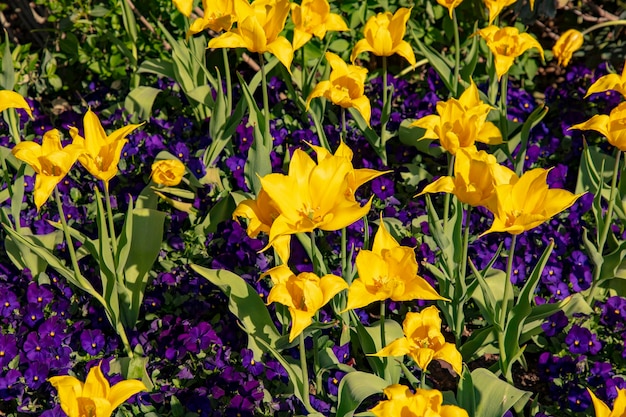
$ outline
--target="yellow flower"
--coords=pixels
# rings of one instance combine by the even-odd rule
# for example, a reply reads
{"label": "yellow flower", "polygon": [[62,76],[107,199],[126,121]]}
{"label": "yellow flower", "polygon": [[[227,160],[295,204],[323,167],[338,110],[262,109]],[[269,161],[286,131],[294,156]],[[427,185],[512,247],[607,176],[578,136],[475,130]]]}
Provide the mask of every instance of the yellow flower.
{"label": "yellow flower", "polygon": [[151,178],[154,183],[169,186],[176,186],[181,182],[186,170],[185,166],[179,159],[167,159],[154,162],[151,168]]}
{"label": "yellow flower", "polygon": [[499,164],[494,156],[484,151],[479,151],[469,148],[460,148],[456,155],[454,163],[454,177],[444,176],[429,184],[417,196],[428,193],[444,192],[454,194],[462,202],[474,206],[483,206],[494,209],[495,191],[496,186],[510,183],[515,173],[506,167]]}
{"label": "yellow flower", "polygon": [[71,376],[56,376],[49,378],[49,382],[57,389],[62,410],[70,417],[110,417],[115,409],[133,395],[141,391],[147,391],[146,386],[140,380],[124,380],[111,387],[108,381],[103,374],[99,365],[91,368],[84,383]]}
{"label": "yellow flower", "polygon": [[34,190],[34,201],[38,211],[48,199],[56,186],[65,176],[76,161],[81,152],[80,148],[73,144],[71,144],[63,148],[61,144],[60,134],[58,130],[54,129],[45,133],[41,145],[30,141],[25,141],[21,142],[14,147],[12,151],[16,158],[25,162],[31,166],[36,174]]}
{"label": "yellow flower", "polygon": [[369,126],[371,114],[371,106],[369,100],[364,94],[364,85],[367,75],[367,70],[358,66],[346,64],[340,57],[335,54],[330,52],[326,52],[325,57],[330,64],[332,69],[329,80],[319,82],[311,93],[307,99],[307,108],[313,98],[320,97],[324,97],[330,100],[335,104],[345,108],[353,107],[358,110]]}
{"label": "yellow flower", "polygon": [[561,35],[555,44],[552,50],[554,55],[558,60],[558,65],[565,67],[569,64],[573,53],[580,49],[584,41],[584,35],[576,29],[569,29]]}
{"label": "yellow flower", "polygon": [[[269,235],[274,219],[280,215],[279,209],[262,187],[256,200],[247,199],[240,202],[233,213],[233,219],[237,219],[241,217],[248,219],[247,233],[250,238],[256,238],[260,232],[262,232]],[[288,261],[290,256],[290,235],[278,236],[272,245],[280,258],[285,265]]]}
{"label": "yellow flower", "polygon": [[234,4],[234,0],[202,0],[204,16],[203,17],[195,19],[191,25],[187,34],[188,36],[209,29],[218,32],[230,30],[236,19]]}
{"label": "yellow flower", "polygon": [[453,343],[447,343],[441,331],[441,320],[439,316],[439,310],[434,306],[430,306],[418,313],[412,312],[407,313],[403,325],[403,331],[406,337],[397,339],[381,350],[374,355],[380,357],[409,355],[421,369],[425,371],[432,360],[442,360],[450,364],[455,372],[460,375],[462,371],[462,356]]}
{"label": "yellow flower", "polygon": [[417,275],[418,266],[413,249],[399,244],[386,229],[381,215],[380,226],[374,240],[372,250],[361,250],[356,257],[356,267],[358,271],[359,278],[353,281],[348,292],[348,299],[345,311],[366,306],[373,302],[389,299],[396,301],[408,301],[417,299],[430,300],[441,300],[446,299],[439,295],[425,279]]}
{"label": "yellow flower", "polygon": [[587,97],[592,94],[609,90],[613,90],[619,92],[626,98],[626,62],[625,64],[621,76],[616,74],[609,74],[604,76],[600,78],[594,83],[589,88],[585,97]]}
{"label": "yellow flower", "polygon": [[504,8],[516,2],[516,0],[483,0],[486,7],[487,7],[489,14],[489,24],[490,26],[495,19],[501,12]]}
{"label": "yellow flower", "polygon": [[194,1],[192,0],[172,0],[173,3],[180,13],[188,17],[192,14],[191,13],[193,6]]}
{"label": "yellow flower", "polygon": [[440,391],[433,389],[416,389],[414,394],[409,387],[398,384],[394,384],[382,390],[388,399],[381,401],[373,408],[368,410],[377,417],[468,417],[468,412],[458,406],[450,405],[442,405],[443,400],[443,396]]}
{"label": "yellow flower", "polygon": [[447,8],[449,11],[450,18],[452,19],[454,9],[459,6],[462,2],[464,0],[437,0],[438,4],[439,4]]}
{"label": "yellow flower", "polygon": [[476,86],[472,80],[470,85],[463,93],[459,99],[452,98],[447,101],[439,101],[436,106],[438,115],[429,115],[415,121],[411,125],[427,129],[422,139],[439,139],[443,148],[452,154],[456,154],[459,148],[473,147],[477,141],[493,145],[502,143],[502,135],[498,128],[491,122],[487,121],[487,116],[493,107],[481,101]]}
{"label": "yellow flower", "polygon": [[138,124],[132,124],[116,130],[107,136],[97,116],[89,109],[85,115],[83,120],[84,124],[84,138],[79,135],[78,129],[74,127],[70,128],[70,134],[73,139],[73,144],[83,148],[83,152],[79,157],[79,162],[95,177],[103,181],[108,188],[108,182],[116,175],[122,149],[127,141],[125,137],[138,127],[142,125]]}
{"label": "yellow flower", "polygon": [[1,112],[9,108],[17,108],[25,110],[32,119],[33,117],[30,107],[24,98],[19,94],[13,91],[7,90],[0,90],[0,112]]}
{"label": "yellow flower", "polygon": [[281,265],[270,270],[262,275],[270,275],[274,284],[268,296],[268,304],[277,302],[287,306],[290,312],[292,323],[289,338],[290,343],[307,327],[311,324],[312,318],[318,310],[331,300],[336,294],[347,288],[347,283],[340,277],[330,274],[324,276],[320,278],[313,273],[303,272],[296,276],[287,266]]}
{"label": "yellow flower", "polygon": [[255,0],[252,4],[248,4],[246,0],[235,0],[235,13],[237,17],[238,24],[237,28],[231,30],[209,41],[208,48],[245,48],[252,52],[260,53],[269,52],[276,56],[289,71],[293,57],[293,49],[291,43],[284,37],[278,35],[284,28],[286,19],[290,9],[289,0]]}
{"label": "yellow flower", "polygon": [[369,19],[366,23],[363,31],[365,38],[358,41],[351,54],[351,62],[354,62],[357,56],[364,52],[371,52],[378,56],[390,56],[396,53],[406,59],[411,65],[415,65],[416,61],[413,50],[409,43],[403,40],[406,30],[407,22],[410,16],[411,8],[399,8],[394,15],[390,12],[379,13]]}
{"label": "yellow flower", "polygon": [[622,102],[607,115],[595,115],[584,123],[576,124],[569,129],[594,130],[600,133],[607,138],[608,142],[612,145],[623,151],[626,151],[626,102]]}
{"label": "yellow flower", "polygon": [[583,194],[574,194],[564,189],[549,189],[546,181],[549,169],[536,168],[525,173],[518,179],[516,175],[510,179],[512,183],[496,186],[496,201],[493,225],[482,235],[493,232],[507,232],[516,235],[540,225],[555,215],[568,208]]}
{"label": "yellow flower", "polygon": [[486,41],[487,45],[494,55],[496,71],[499,80],[508,71],[512,65],[515,59],[529,49],[534,48],[538,48],[543,60],[544,56],[543,49],[536,39],[526,33],[520,33],[518,29],[514,27],[509,27],[499,28],[493,25],[478,31],[478,34]]}
{"label": "yellow flower", "polygon": [[616,398],[612,410],[602,401],[596,397],[592,391],[588,387],[588,391],[591,397],[594,407],[595,413],[595,417],[621,417],[626,416],[626,389],[618,389]]}
{"label": "yellow flower", "polygon": [[338,230],[353,223],[368,213],[371,205],[371,199],[363,206],[356,202],[351,187],[358,186],[352,178],[354,169],[350,160],[343,156],[332,156],[319,159],[317,164],[303,151],[299,149],[294,152],[290,163],[288,175],[275,173],[266,175],[260,179],[263,188],[278,209],[279,216],[274,219],[270,229],[269,245],[274,244],[275,239],[281,236],[320,229],[330,231]]}
{"label": "yellow flower", "polygon": [[321,39],[323,39],[327,31],[348,31],[348,27],[340,15],[332,13],[330,13],[330,8],[328,0],[303,0],[301,5],[294,3],[291,4],[292,17],[295,27],[293,41],[293,49],[297,50],[309,41],[313,35]]}

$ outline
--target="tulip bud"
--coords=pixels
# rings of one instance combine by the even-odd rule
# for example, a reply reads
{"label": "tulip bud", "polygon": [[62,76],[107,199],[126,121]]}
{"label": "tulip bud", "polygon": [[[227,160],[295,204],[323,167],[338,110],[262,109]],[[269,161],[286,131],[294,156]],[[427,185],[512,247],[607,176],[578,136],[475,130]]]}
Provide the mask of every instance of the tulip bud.
{"label": "tulip bud", "polygon": [[175,186],[180,183],[185,172],[185,166],[181,161],[174,159],[169,159],[167,160],[161,160],[152,164],[152,169],[151,178],[154,183],[169,186]]}
{"label": "tulip bud", "polygon": [[558,60],[558,65],[565,67],[568,65],[574,52],[582,47],[584,40],[584,35],[576,29],[570,29],[563,33],[557,41],[552,50],[554,55]]}

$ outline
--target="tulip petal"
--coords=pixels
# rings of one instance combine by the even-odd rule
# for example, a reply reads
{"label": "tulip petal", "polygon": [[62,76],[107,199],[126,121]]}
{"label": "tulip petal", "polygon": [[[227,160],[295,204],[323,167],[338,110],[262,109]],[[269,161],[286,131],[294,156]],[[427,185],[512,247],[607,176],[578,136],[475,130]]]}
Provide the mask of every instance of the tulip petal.
{"label": "tulip petal", "polygon": [[351,53],[350,60],[353,64],[354,63],[358,55],[364,52],[373,52],[373,48],[366,39],[360,39],[355,45]]}
{"label": "tulip petal", "polygon": [[365,96],[361,96],[352,100],[351,104],[361,115],[367,124],[370,127],[371,109],[371,105],[369,99]]}
{"label": "tulip petal", "polygon": [[332,274],[328,274],[320,278],[319,285],[322,291],[323,295],[322,305],[327,304],[335,295],[344,290],[348,288],[348,285],[344,279],[338,276]]}
{"label": "tulip petal", "polygon": [[384,250],[389,250],[400,247],[399,243],[392,236],[387,229],[381,213],[380,216],[379,228],[375,236],[372,248],[372,252],[378,255],[382,255]]}
{"label": "tulip petal", "polygon": [[226,32],[210,40],[208,44],[208,48],[214,49],[225,48],[247,48],[247,45],[243,38],[237,32],[229,31],[231,32]]}
{"label": "tulip petal", "polygon": [[79,415],[79,406],[77,398],[82,395],[83,383],[74,377],[70,376],[54,376],[48,379],[48,380],[57,390],[62,410],[69,416],[75,416]]}
{"label": "tulip petal", "polygon": [[348,31],[349,28],[343,19],[340,15],[334,13],[330,13],[327,18],[325,23],[327,31]]}
{"label": "tulip petal", "polygon": [[93,366],[90,370],[87,376],[83,389],[82,396],[87,397],[96,398],[94,397],[108,398],[110,391],[110,385],[108,381],[105,377],[100,368],[100,364],[96,365],[98,366]]}
{"label": "tulip petal", "polygon": [[411,65],[411,66],[415,66],[416,60],[414,52],[410,44],[405,41],[401,41],[394,49],[395,53],[405,58]]}
{"label": "tulip petal", "polygon": [[437,350],[432,359],[442,360],[450,364],[457,375],[461,375],[462,371],[462,356],[454,344],[450,343],[445,343],[441,348]]}
{"label": "tulip petal", "polygon": [[304,31],[297,28],[294,29],[293,39],[293,43],[292,41],[294,51],[297,50],[306,44],[312,38],[312,34],[309,33]]}
{"label": "tulip petal", "polygon": [[454,179],[448,176],[444,176],[427,185],[420,193],[415,196],[416,197],[420,196],[427,193],[440,193],[438,192],[450,193],[450,194],[455,192],[455,186]]}
{"label": "tulip petal", "polygon": [[602,134],[603,136],[608,137],[610,134],[608,128],[609,123],[610,119],[609,115],[594,115],[593,117],[585,122],[571,126],[569,130],[573,129],[586,130],[594,130]]}
{"label": "tulip petal", "polygon": [[[369,291],[364,282],[364,278],[360,277],[352,282],[348,290],[348,300],[345,308],[342,312],[364,307],[374,302],[382,300],[378,293],[374,293]],[[362,250],[359,255],[363,252]]]}
{"label": "tulip petal", "polygon": [[590,86],[585,96],[585,98],[595,93],[603,92],[609,90],[614,90],[619,92],[626,96],[626,90],[625,92],[623,84],[626,84],[626,80],[623,80],[619,75],[615,74],[609,74],[600,78]]}
{"label": "tulip petal", "polygon": [[594,408],[595,413],[595,417],[611,417],[611,411],[609,407],[601,400],[588,388],[587,388],[592,400]]}
{"label": "tulip petal", "polygon": [[108,399],[111,404],[111,410],[113,410],[123,403],[132,396],[142,391],[147,391],[147,387],[145,385],[142,381],[133,379],[125,380],[119,382],[112,387],[109,394]]}
{"label": "tulip petal", "polygon": [[385,357],[394,356],[403,356],[407,354],[411,351],[411,345],[407,338],[400,338],[395,340],[379,351],[374,354],[371,354],[371,356]]}
{"label": "tulip petal", "polygon": [[0,90],[0,112],[1,112],[9,108],[17,108],[25,110],[29,115],[32,120],[33,117],[32,112],[28,103],[21,95],[13,91],[9,90]]}
{"label": "tulip petal", "polygon": [[280,62],[284,65],[287,70],[291,73],[291,65],[293,58],[293,48],[291,44],[286,38],[279,36],[272,42],[267,45],[267,51],[275,55]]}

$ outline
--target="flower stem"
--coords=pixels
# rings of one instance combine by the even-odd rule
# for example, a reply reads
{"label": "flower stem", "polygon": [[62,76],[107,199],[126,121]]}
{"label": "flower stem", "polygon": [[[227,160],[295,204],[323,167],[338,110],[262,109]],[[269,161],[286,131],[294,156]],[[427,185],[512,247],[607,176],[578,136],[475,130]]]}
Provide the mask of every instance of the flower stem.
{"label": "flower stem", "polygon": [[109,230],[111,244],[113,249],[114,259],[117,255],[117,243],[116,234],[114,226],[112,210],[109,191],[108,183],[104,182],[103,183],[106,209],[107,213],[107,218]]}
{"label": "flower stem", "polygon": [[454,98],[459,96],[458,86],[459,82],[460,60],[460,46],[459,31],[458,22],[455,9],[452,13],[452,18],[454,30],[455,59],[454,76],[453,84],[454,90]]}
{"label": "flower stem", "polygon": [[[443,226],[444,234],[446,230],[449,217],[449,211],[451,195],[450,193],[445,193],[444,198]],[[450,177],[453,175],[454,171],[455,155],[448,153],[448,176]]]}
{"label": "flower stem", "polygon": [[604,27],[622,25],[626,25],[626,20],[615,20],[613,21],[608,21],[600,23],[599,23],[588,28],[581,32],[583,36],[597,29],[604,28]]}
{"label": "flower stem", "polygon": [[504,141],[508,141],[508,108],[507,110],[508,102],[508,74],[504,74],[500,81],[500,115],[502,136]]}
{"label": "flower stem", "polygon": [[309,384],[308,367],[307,369],[306,352],[304,334],[300,332],[299,339],[299,349],[303,383],[305,390],[302,394],[302,399],[306,410],[310,413],[314,413],[318,412],[311,406],[309,395],[309,390],[308,388]]}
{"label": "flower stem", "polygon": [[341,107],[341,117],[342,123],[341,140],[345,143],[347,139],[347,129],[346,116],[346,112],[345,108]]}
{"label": "flower stem", "polygon": [[513,262],[517,235],[512,235],[511,245],[507,262],[504,293],[503,297],[502,308],[500,312],[498,335],[498,345],[500,356],[500,369],[509,383],[513,384],[512,376],[508,370],[509,359],[506,354],[505,332],[508,320],[509,313],[513,303],[513,285],[511,281]]}
{"label": "flower stem", "polygon": [[262,85],[263,101],[265,121],[264,141],[264,145],[269,149],[271,148],[272,139],[270,129],[270,113],[269,104],[268,89],[266,77],[267,76],[265,66],[263,55],[262,53],[259,53],[259,59],[261,68],[262,76],[261,75]]}
{"label": "flower stem", "polygon": [[[380,306],[380,324],[381,346],[382,350],[386,345],[385,325],[386,307],[386,300],[382,300]],[[381,358],[384,370],[386,371],[387,365],[387,360],[386,356]],[[386,375],[382,375],[383,379]]]}
{"label": "flower stem", "polygon": [[228,115],[230,115],[232,111],[232,85],[228,55],[228,51],[226,48],[222,48],[224,67],[226,82],[226,102],[228,111]]}
{"label": "flower stem", "polygon": [[387,107],[387,102],[390,98],[388,96],[388,78],[387,57],[382,55],[383,88],[382,93],[382,101],[383,107],[381,113],[381,117],[384,121],[384,123],[381,123],[381,145],[384,149],[387,138],[387,133],[386,128],[387,120],[389,116],[384,114],[385,110]]}

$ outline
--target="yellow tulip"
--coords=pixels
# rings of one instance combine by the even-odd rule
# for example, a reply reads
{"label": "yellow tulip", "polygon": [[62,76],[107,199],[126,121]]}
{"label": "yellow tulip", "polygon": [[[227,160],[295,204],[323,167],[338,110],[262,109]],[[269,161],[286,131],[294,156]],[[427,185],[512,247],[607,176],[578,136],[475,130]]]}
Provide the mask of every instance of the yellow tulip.
{"label": "yellow tulip", "polygon": [[569,129],[594,130],[600,133],[607,138],[608,142],[612,145],[623,151],[626,151],[626,102],[622,102],[607,115],[595,115],[584,123],[576,124]]}
{"label": "yellow tulip", "polygon": [[510,183],[515,173],[506,167],[499,164],[494,156],[484,151],[479,151],[469,148],[460,148],[456,155],[454,163],[454,177],[444,176],[429,184],[417,196],[427,193],[445,192],[453,194],[462,202],[474,206],[483,206],[494,209],[495,191],[496,186]]}
{"label": "yellow tulip", "polygon": [[33,117],[30,107],[24,98],[19,94],[13,91],[7,90],[0,90],[0,112],[1,112],[9,108],[17,108],[25,110],[32,119]]}
{"label": "yellow tulip", "polygon": [[409,387],[399,384],[395,384],[385,388],[383,392],[388,399],[380,401],[375,407],[369,410],[372,413],[377,417],[468,417],[468,412],[458,406],[450,405],[442,405],[443,400],[443,396],[440,391],[433,389],[416,389],[414,394]]}
{"label": "yellow tulip", "polygon": [[49,382],[57,389],[62,410],[70,417],[110,417],[115,409],[133,395],[142,391],[147,391],[146,386],[140,380],[124,380],[111,387],[108,381],[103,374],[99,366],[92,367],[84,383],[71,376],[56,376],[49,378]]}
{"label": "yellow tulip", "polygon": [[67,174],[79,156],[82,150],[74,144],[70,144],[63,148],[61,144],[60,134],[58,130],[54,129],[45,133],[41,145],[30,141],[23,141],[16,145],[12,150],[13,155],[18,159],[24,161],[32,167],[36,174],[34,190],[34,201],[38,211],[48,199],[54,190],[56,186]]}
{"label": "yellow tulip", "polygon": [[422,139],[439,139],[443,148],[452,154],[456,154],[458,149],[474,147],[476,141],[494,145],[502,143],[502,135],[498,128],[491,122],[487,121],[487,116],[493,107],[481,101],[476,85],[472,81],[470,85],[463,93],[458,100],[453,98],[438,102],[436,106],[438,115],[429,115],[415,121],[411,125],[427,129]]}
{"label": "yellow tulip", "polygon": [[583,194],[574,194],[564,189],[549,189],[546,181],[549,170],[538,168],[526,172],[521,178],[513,177],[510,184],[496,186],[496,202],[493,225],[482,235],[493,232],[507,232],[516,235],[540,225],[555,215],[568,208]]}
{"label": "yellow tulip", "polygon": [[193,6],[194,1],[192,0],[172,0],[173,3],[180,13],[188,17],[192,14],[191,13]]}
{"label": "yellow tulip", "polygon": [[122,149],[128,140],[124,138],[142,124],[132,124],[116,130],[107,136],[97,116],[89,109],[85,115],[83,120],[84,124],[84,138],[79,135],[78,129],[74,127],[70,128],[70,134],[73,139],[73,144],[83,148],[83,152],[79,157],[79,162],[95,177],[103,181],[108,188],[108,182],[115,176],[118,171],[118,165]]}
{"label": "yellow tulip", "polygon": [[317,164],[303,151],[299,149],[294,152],[289,167],[288,175],[274,173],[261,177],[261,185],[280,213],[273,221],[270,230],[269,245],[273,245],[278,236],[288,235],[320,229],[330,231],[338,230],[353,223],[368,213],[371,205],[371,198],[363,207],[355,200],[352,187],[356,185],[354,178],[355,174],[351,161],[344,156],[334,155],[318,158]]}
{"label": "yellow tulip", "polygon": [[358,110],[368,125],[371,117],[371,106],[369,100],[364,94],[364,85],[367,75],[367,70],[361,67],[345,63],[340,57],[335,54],[330,52],[326,52],[325,57],[330,64],[332,69],[329,80],[319,82],[308,97],[306,102],[307,108],[313,98],[320,97],[324,97],[330,100],[335,104],[345,108],[353,107]]}
{"label": "yellow tulip", "polygon": [[403,40],[406,30],[407,21],[410,17],[411,8],[399,8],[394,15],[390,12],[379,13],[369,19],[366,23],[363,31],[365,38],[358,41],[353,50],[350,58],[353,63],[358,55],[364,52],[371,52],[378,56],[389,56],[397,54],[403,57],[412,65],[416,64],[415,56],[412,48],[410,44]]}
{"label": "yellow tulip", "polygon": [[290,9],[289,0],[255,0],[252,4],[248,4],[246,0],[235,0],[235,13],[237,17],[237,27],[209,41],[208,48],[246,48],[251,52],[262,53],[267,52],[272,53],[289,71],[293,58],[293,49],[291,43],[284,37],[279,35],[284,28],[286,19]]}
{"label": "yellow tulip", "polygon": [[293,49],[297,50],[309,41],[313,35],[321,39],[323,39],[327,31],[349,31],[348,27],[340,15],[334,13],[330,13],[330,6],[327,0],[303,0],[301,5],[294,3],[291,4],[292,18],[295,26],[293,40]]}
{"label": "yellow tulip", "polygon": [[454,9],[459,6],[462,2],[464,0],[437,0],[437,3],[445,7],[449,10],[449,15],[452,20]]}
{"label": "yellow tulip", "polygon": [[181,182],[186,170],[185,166],[179,159],[168,159],[154,162],[151,167],[151,178],[154,183],[167,186],[176,186]]}
{"label": "yellow tulip", "polygon": [[[233,219],[237,220],[242,217],[248,220],[248,224],[246,232],[250,238],[257,238],[258,234],[262,232],[269,235],[274,219],[280,215],[279,209],[262,187],[256,200],[247,199],[240,202],[233,213]],[[285,265],[288,261],[290,256],[290,235],[278,236],[272,245],[280,258]]]}
{"label": "yellow tulip", "polygon": [[561,35],[555,44],[552,50],[554,55],[558,60],[558,65],[565,67],[568,65],[572,57],[573,53],[582,47],[584,40],[584,35],[576,29],[569,29]]}
{"label": "yellow tulip", "polygon": [[483,0],[484,3],[488,10],[489,14],[489,24],[490,26],[495,19],[501,12],[504,8],[516,2],[516,0]]}
{"label": "yellow tulip", "polygon": [[626,98],[626,62],[625,64],[621,76],[616,74],[609,74],[601,77],[595,82],[591,85],[586,94],[585,97],[587,97],[592,94],[602,92],[609,90],[613,90],[618,92]]}
{"label": "yellow tulip", "polygon": [[526,33],[520,33],[518,29],[514,27],[509,27],[499,28],[493,25],[478,31],[478,34],[486,41],[487,45],[494,55],[496,71],[499,80],[507,72],[513,64],[514,60],[529,49],[534,48],[538,49],[543,59],[544,55],[543,49],[536,39]]}
{"label": "yellow tulip", "polygon": [[349,289],[346,310],[364,307],[375,301],[382,301],[388,299],[395,301],[408,301],[417,299],[430,300],[444,300],[425,279],[417,275],[418,267],[413,248],[400,245],[386,229],[381,215],[380,226],[375,236],[372,250],[361,250],[356,257],[356,266],[359,277],[353,281]]}
{"label": "yellow tulip", "polygon": [[597,398],[593,392],[588,388],[588,391],[591,397],[594,407],[595,413],[595,417],[621,417],[626,416],[626,389],[618,389],[616,398],[612,410],[601,400]]}
{"label": "yellow tulip", "polygon": [[347,283],[340,277],[330,274],[324,276],[320,278],[313,273],[305,272],[296,275],[284,264],[270,270],[262,275],[270,275],[274,284],[268,296],[268,304],[277,302],[288,307],[292,321],[289,338],[289,342],[293,341],[304,329],[310,325],[316,312],[327,303],[338,293],[347,288]]}
{"label": "yellow tulip", "polygon": [[209,29],[217,33],[230,30],[236,19],[234,4],[234,0],[202,0],[204,16],[196,19],[191,25],[187,34],[188,36]]}
{"label": "yellow tulip", "polygon": [[404,338],[397,339],[374,355],[380,357],[409,355],[421,369],[425,371],[432,360],[441,360],[450,364],[455,372],[460,375],[462,371],[462,356],[453,343],[447,343],[441,331],[441,320],[439,316],[439,310],[434,306],[430,306],[418,313],[412,312],[407,313],[403,325]]}

